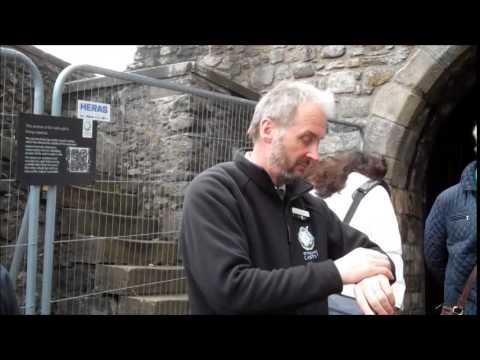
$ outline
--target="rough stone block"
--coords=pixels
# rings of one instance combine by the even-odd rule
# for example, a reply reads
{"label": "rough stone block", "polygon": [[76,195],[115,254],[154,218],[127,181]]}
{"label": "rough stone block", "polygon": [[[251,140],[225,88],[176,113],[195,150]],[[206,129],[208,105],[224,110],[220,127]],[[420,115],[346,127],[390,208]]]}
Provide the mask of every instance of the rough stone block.
{"label": "rough stone block", "polygon": [[422,289],[423,283],[419,277],[420,276],[411,275],[407,275],[409,276],[405,276],[406,290],[408,292],[420,292]]}
{"label": "rough stone block", "polygon": [[363,77],[363,86],[367,88],[375,88],[385,83],[391,79],[394,73],[392,69],[377,69],[368,69],[364,72]]}
{"label": "rough stone block", "polygon": [[420,46],[420,48],[431,55],[437,62],[442,63],[446,67],[450,66],[453,62],[467,50],[472,46],[460,45],[429,45],[427,46]]}
{"label": "rough stone block", "polygon": [[345,67],[345,62],[340,60],[341,61],[334,61],[330,62],[325,65],[325,70],[340,69]]}
{"label": "rough stone block", "polygon": [[419,219],[413,216],[409,215],[401,215],[402,220],[402,224],[405,232],[403,240],[406,245],[411,246],[423,246],[419,243],[423,238],[423,222]]}
{"label": "rough stone block", "polygon": [[344,151],[360,150],[362,140],[359,131],[351,131],[353,132],[337,133],[329,133],[325,138],[320,141],[318,148],[318,154],[325,154],[337,152]]}
{"label": "rough stone block", "polygon": [[341,46],[337,45],[338,46],[327,46],[322,49],[321,56],[324,58],[335,58],[343,56],[345,54],[346,50],[345,46]]}
{"label": "rough stone block", "polygon": [[418,198],[416,194],[410,191],[397,189],[394,191],[392,191],[392,201],[396,210],[400,214],[405,214],[417,217],[419,219],[421,219],[423,214],[421,203]]}
{"label": "rough stone block", "polygon": [[63,300],[53,303],[51,310],[52,315],[116,315],[118,312],[118,304],[116,298],[108,295],[103,295],[95,295],[69,300]]}
{"label": "rough stone block", "polygon": [[144,218],[136,216],[121,215],[83,209],[76,209],[64,208],[61,212],[61,234],[74,233],[82,233],[86,235],[107,236],[125,236],[139,234],[150,234],[157,233],[161,230],[157,219],[149,218]]}
{"label": "rough stone block", "polygon": [[409,163],[415,149],[415,141],[418,134],[396,124],[396,123],[374,116],[372,116],[365,135],[365,139],[367,147],[380,154]]}
{"label": "rough stone block", "polygon": [[310,77],[314,75],[315,73],[313,66],[309,63],[303,63],[301,64],[295,64],[293,67],[293,75],[295,79],[301,78]]}
{"label": "rough stone block", "polygon": [[[405,262],[412,263],[416,258],[415,253],[417,248],[413,245],[405,243],[403,243],[402,248],[402,257]],[[411,273],[408,270],[411,268],[407,266],[405,266],[405,272]]]}
{"label": "rough stone block", "polygon": [[389,120],[405,127],[409,127],[412,120],[417,116],[424,106],[424,101],[410,90],[400,84],[390,82],[379,89],[378,93],[375,95],[371,111],[372,114]]}
{"label": "rough stone block", "polygon": [[443,72],[445,68],[445,65],[436,61],[430,54],[423,50],[419,49],[403,67],[397,73],[395,77],[395,81],[424,94],[428,93],[430,89]]}
{"label": "rough stone block", "polygon": [[177,265],[177,242],[167,241],[159,241],[135,240],[108,238],[98,238],[79,235],[73,239],[57,241],[56,245],[59,256],[59,260],[62,264],[75,262],[79,263],[94,264],[140,265],[147,266],[151,264],[158,265]]}
{"label": "rough stone block", "polygon": [[137,196],[130,194],[125,194],[114,192],[103,191],[93,188],[74,186],[64,186],[61,196],[59,198],[61,206],[67,208],[87,209],[97,211],[113,214],[131,215],[135,215],[137,210]]}
{"label": "rough stone block", "polygon": [[168,295],[164,296],[136,296],[122,297],[119,302],[118,313],[121,314],[126,314],[165,315],[181,315],[188,314],[189,306],[187,295]]}
{"label": "rough stone block", "polygon": [[369,114],[371,99],[370,97],[351,97],[344,96],[338,97],[337,110],[337,114],[339,118],[360,118],[367,117]]}
{"label": "rough stone block", "polygon": [[291,70],[289,65],[285,64],[280,64],[276,69],[275,73],[275,77],[276,81],[278,81],[290,78],[292,77],[292,70]]}
{"label": "rough stone block", "polygon": [[250,80],[250,84],[252,88],[257,90],[262,89],[272,84],[274,78],[274,74],[275,68],[271,65],[268,65],[257,68],[252,72]]}
{"label": "rough stone block", "polygon": [[134,296],[143,295],[165,295],[182,294],[186,293],[186,280],[182,266],[141,266],[119,265],[102,265],[100,264],[96,266],[95,277],[95,291],[99,291],[122,295],[130,295]]}
{"label": "rough stone block", "polygon": [[[391,185],[396,187],[400,189],[405,189],[407,180],[408,170],[408,166],[405,162],[396,160],[388,157],[386,157],[386,160],[388,168],[385,178]],[[366,150],[370,152],[369,147],[366,147]]]}
{"label": "rough stone block", "polygon": [[352,71],[346,70],[348,71],[340,71],[332,74],[328,77],[327,88],[331,90],[332,92],[337,93],[351,93],[355,91],[356,80],[355,77],[355,73]]}
{"label": "rough stone block", "polygon": [[284,59],[284,50],[282,49],[273,49],[270,55],[270,63],[272,64],[276,64],[282,62]]}

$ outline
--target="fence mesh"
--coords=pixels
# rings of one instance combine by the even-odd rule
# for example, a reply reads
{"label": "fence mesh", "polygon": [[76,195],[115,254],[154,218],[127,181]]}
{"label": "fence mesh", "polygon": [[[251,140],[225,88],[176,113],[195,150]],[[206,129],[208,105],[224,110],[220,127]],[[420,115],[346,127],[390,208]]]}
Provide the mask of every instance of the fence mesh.
{"label": "fence mesh", "polygon": [[[19,113],[33,113],[33,85],[31,75],[27,66],[16,58],[0,54],[0,263],[9,271],[13,257],[16,239],[19,232],[26,205],[28,192],[26,187],[21,185],[16,181],[15,170],[16,163],[15,158],[16,149],[15,144],[15,127]],[[25,309],[26,261],[26,251],[27,243],[22,246],[23,259],[15,282],[18,302],[22,313]]]}
{"label": "fence mesh", "polygon": [[[183,314],[188,312],[187,288],[178,243],[184,192],[190,181],[200,172],[217,163],[231,160],[235,150],[248,145],[245,133],[252,115],[253,107],[235,102],[178,93],[159,88],[102,77],[71,82],[66,85],[63,96],[62,116],[76,117],[78,99],[111,104],[111,122],[97,122],[96,183],[90,186],[66,186],[58,190],[57,220],[52,291],[52,314]],[[188,83],[189,78],[179,80]]]}

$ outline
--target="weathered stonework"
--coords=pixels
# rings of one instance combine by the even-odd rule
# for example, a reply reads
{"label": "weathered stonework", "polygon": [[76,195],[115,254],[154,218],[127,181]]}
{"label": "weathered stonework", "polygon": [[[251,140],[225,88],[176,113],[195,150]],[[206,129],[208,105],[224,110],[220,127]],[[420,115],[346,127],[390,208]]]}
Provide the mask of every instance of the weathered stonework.
{"label": "weathered stonework", "polygon": [[[423,237],[423,200],[425,173],[436,129],[475,82],[475,48],[467,46],[414,46],[391,45],[303,46],[299,45],[255,46],[220,45],[201,46],[183,45],[151,45],[139,47],[130,69],[139,69],[160,64],[172,64],[165,73],[179,83],[223,91],[221,86],[213,86],[204,80],[205,76],[191,77],[192,68],[178,63],[194,61],[216,74],[221,74],[238,84],[263,94],[284,79],[297,79],[334,92],[337,103],[337,118],[365,128],[366,150],[385,156],[389,167],[386,178],[393,187],[393,199],[402,237],[407,287],[404,306],[406,314],[422,314],[425,299],[422,241]],[[137,209],[144,217],[159,213],[161,228],[176,232],[181,214],[178,204],[182,199],[185,186],[196,173],[185,159],[191,150],[196,163],[208,166],[221,160],[230,157],[234,147],[221,143],[214,143],[211,139],[228,135],[231,129],[219,126],[210,133],[208,129],[219,120],[231,117],[228,109],[214,108],[208,104],[196,103],[175,93],[160,89],[148,90],[133,86],[126,86],[113,97],[119,102],[114,115],[124,117],[128,114],[127,131],[112,126],[102,128],[100,141],[104,159],[97,160],[106,175],[128,176],[134,179],[148,178],[163,184],[157,188],[138,187],[129,190],[142,195],[144,200]],[[357,148],[359,143],[358,132],[342,126],[331,126],[329,135],[321,144],[320,152]],[[120,163],[113,161],[116,152],[106,150],[128,134],[118,152],[124,158]],[[194,121],[196,114],[216,114],[203,124]],[[202,140],[190,135],[196,132],[208,135]],[[5,207],[9,206],[6,196],[0,202]],[[150,140],[143,143],[137,140],[146,137]],[[238,138],[244,137],[242,129],[238,134]]]}
{"label": "weathered stonework", "polygon": [[400,126],[408,127],[410,121],[422,110],[423,100],[418,96],[399,84],[389,83],[382,87],[376,95],[373,102],[371,112],[372,114],[399,124]]}
{"label": "weathered stonework", "polygon": [[332,92],[337,93],[354,93],[356,86],[356,77],[354,72],[350,71],[339,71],[329,75],[327,84],[327,88],[331,90]]}
{"label": "weathered stonework", "polygon": [[293,75],[295,79],[310,77],[314,75],[315,71],[311,63],[300,63],[300,64],[296,64],[293,68]]}
{"label": "weathered stonework", "polygon": [[[428,160],[431,142],[424,139],[432,136],[444,117],[449,114],[458,101],[475,82],[474,70],[470,70],[471,59],[476,51],[467,46],[409,46],[393,45],[301,46],[282,45],[278,46],[245,46],[244,56],[231,60],[241,64],[241,71],[233,75],[232,79],[263,94],[283,79],[298,79],[335,92],[338,119],[363,126],[365,130],[365,150],[385,156],[389,167],[386,178],[397,192],[394,201],[401,228],[403,242],[413,247],[405,247],[408,292],[405,299],[406,313],[416,314],[421,313],[424,299],[423,278],[423,264],[421,242],[423,237],[422,220],[424,215],[422,197],[426,164]],[[325,152],[358,146],[358,141],[354,139],[356,132],[346,128],[331,126],[331,131],[321,145],[319,151]],[[265,57],[271,67],[265,72]],[[226,56],[227,50],[220,56]]]}
{"label": "weathered stonework", "polygon": [[323,48],[321,55],[324,58],[335,58],[340,57],[344,55],[346,51],[345,46],[327,46]]}

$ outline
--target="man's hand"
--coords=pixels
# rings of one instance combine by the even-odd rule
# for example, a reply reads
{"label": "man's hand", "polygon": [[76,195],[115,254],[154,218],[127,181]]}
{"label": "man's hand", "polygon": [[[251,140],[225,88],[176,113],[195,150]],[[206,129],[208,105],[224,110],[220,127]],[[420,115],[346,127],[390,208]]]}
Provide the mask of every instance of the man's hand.
{"label": "man's hand", "polygon": [[394,277],[391,270],[391,266],[387,256],[375,250],[363,248],[357,248],[340,258],[334,261],[335,264],[340,274],[343,284],[347,284],[358,283],[365,278],[373,276],[378,274],[382,274],[394,281]]}
{"label": "man's hand", "polygon": [[357,302],[365,315],[390,315],[394,314],[395,308],[394,310],[395,300],[394,295],[388,279],[386,276],[380,274],[370,277],[364,279],[357,284],[356,284],[354,289]]}

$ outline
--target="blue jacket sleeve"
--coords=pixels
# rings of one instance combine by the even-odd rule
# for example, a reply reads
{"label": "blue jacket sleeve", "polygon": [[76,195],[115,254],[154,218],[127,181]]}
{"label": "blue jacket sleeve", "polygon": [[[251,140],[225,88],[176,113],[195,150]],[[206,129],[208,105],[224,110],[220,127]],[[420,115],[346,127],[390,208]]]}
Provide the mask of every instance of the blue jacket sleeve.
{"label": "blue jacket sleeve", "polygon": [[446,221],[447,199],[444,192],[437,197],[427,218],[424,235],[424,252],[426,267],[432,274],[439,283],[443,283],[445,272],[446,264],[448,256],[446,244],[447,233],[446,230]]}

